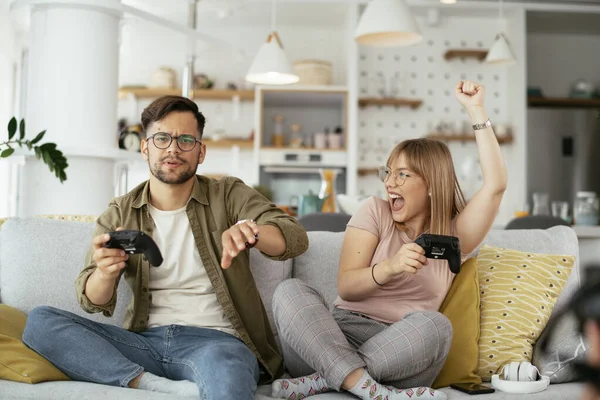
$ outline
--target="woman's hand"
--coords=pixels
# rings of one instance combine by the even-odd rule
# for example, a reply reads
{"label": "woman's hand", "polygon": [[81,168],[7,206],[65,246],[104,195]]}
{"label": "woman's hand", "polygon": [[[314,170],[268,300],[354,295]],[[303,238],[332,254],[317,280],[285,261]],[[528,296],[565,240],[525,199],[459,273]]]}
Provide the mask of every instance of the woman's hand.
{"label": "woman's hand", "polygon": [[422,247],[415,243],[408,243],[403,245],[397,253],[390,259],[386,262],[387,272],[390,277],[405,272],[413,274],[417,273],[423,266],[428,264],[428,260],[425,256],[425,251]]}
{"label": "woman's hand", "polygon": [[455,89],[455,94],[457,99],[462,106],[467,110],[475,108],[482,108],[484,104],[484,100],[485,90],[484,86],[477,83],[470,81],[467,80],[459,82]]}

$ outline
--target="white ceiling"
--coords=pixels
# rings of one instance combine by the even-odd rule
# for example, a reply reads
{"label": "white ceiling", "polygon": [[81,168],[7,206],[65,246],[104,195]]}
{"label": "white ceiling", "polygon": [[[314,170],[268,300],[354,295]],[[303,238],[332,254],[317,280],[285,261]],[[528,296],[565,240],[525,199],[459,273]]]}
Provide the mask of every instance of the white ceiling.
{"label": "white ceiling", "polygon": [[[270,27],[271,19],[271,2],[256,0],[199,0],[197,8],[197,25],[200,30],[203,25],[228,24],[261,25]],[[349,4],[341,1],[335,2],[312,0],[307,0],[303,2],[277,1],[276,6],[276,25],[327,25],[342,26],[345,22]],[[187,23],[189,0],[122,0],[123,3],[161,16],[182,23]]]}

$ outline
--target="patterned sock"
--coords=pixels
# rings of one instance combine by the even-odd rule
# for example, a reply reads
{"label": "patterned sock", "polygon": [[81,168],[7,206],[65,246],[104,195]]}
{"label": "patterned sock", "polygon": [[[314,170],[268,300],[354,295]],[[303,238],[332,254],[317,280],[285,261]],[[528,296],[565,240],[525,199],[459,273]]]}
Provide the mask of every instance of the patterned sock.
{"label": "patterned sock", "polygon": [[323,377],[318,372],[304,377],[289,379],[283,379],[275,380],[272,385],[272,392],[271,397],[280,399],[297,400],[321,393],[331,391]]}
{"label": "patterned sock", "polygon": [[385,386],[377,382],[365,371],[357,384],[348,391],[350,392],[363,400],[387,400],[420,399],[437,399],[444,400],[448,398],[444,393],[427,387],[422,387],[406,389],[397,389],[390,386]]}
{"label": "patterned sock", "polygon": [[154,375],[148,372],[144,372],[138,384],[138,389],[146,390],[171,394],[186,397],[192,397],[199,398],[199,390],[197,384],[193,382],[185,380],[179,381],[175,381]]}

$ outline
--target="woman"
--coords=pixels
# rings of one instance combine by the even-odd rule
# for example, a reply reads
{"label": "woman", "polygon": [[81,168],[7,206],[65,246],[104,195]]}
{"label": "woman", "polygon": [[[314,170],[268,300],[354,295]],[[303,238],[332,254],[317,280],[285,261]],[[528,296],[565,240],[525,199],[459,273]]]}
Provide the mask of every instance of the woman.
{"label": "woman", "polygon": [[[272,397],[294,399],[325,391],[345,389],[362,399],[446,398],[445,394],[429,388],[442,367],[449,351],[452,334],[451,324],[438,310],[448,291],[454,276],[445,260],[426,259],[422,248],[413,241],[424,232],[457,236],[460,241],[463,260],[480,244],[490,229],[498,211],[507,182],[506,167],[496,138],[483,106],[484,87],[469,81],[461,81],[456,87],[456,96],[470,116],[475,131],[484,184],[466,205],[455,174],[451,156],[447,146],[440,142],[426,139],[407,140],[397,145],[392,151],[386,167],[380,168],[380,177],[385,184],[388,200],[370,198],[348,223],[341,251],[337,298],[332,316],[317,291],[297,279],[287,280],[278,287],[274,297],[274,313],[281,339],[286,367],[293,376],[308,375],[301,378],[276,380],[272,387]],[[381,383],[409,389],[396,389]]]}

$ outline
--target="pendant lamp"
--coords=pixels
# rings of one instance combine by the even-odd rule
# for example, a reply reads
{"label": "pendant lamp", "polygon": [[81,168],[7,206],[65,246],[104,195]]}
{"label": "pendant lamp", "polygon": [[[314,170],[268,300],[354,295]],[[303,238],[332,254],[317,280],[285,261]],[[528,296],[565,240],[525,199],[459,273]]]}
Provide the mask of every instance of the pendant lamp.
{"label": "pendant lamp", "polygon": [[411,12],[404,0],[373,0],[368,4],[359,21],[354,39],[360,44],[373,47],[397,47],[413,45],[422,41],[423,37]]}
{"label": "pendant lamp", "polygon": [[266,42],[262,44],[252,63],[250,68],[246,76],[246,81],[256,84],[273,85],[283,85],[297,83],[300,78],[293,72],[292,67],[283,49],[283,45],[279,36],[275,29],[276,9],[275,4],[275,0],[272,1],[271,26],[271,32],[268,36]]}
{"label": "pendant lamp", "polygon": [[[504,65],[511,65],[516,63],[516,60],[506,37],[503,33],[499,33],[496,37],[494,42],[490,48],[484,62],[487,64]],[[503,18],[503,9],[502,0],[499,0],[499,27],[501,27]]]}

